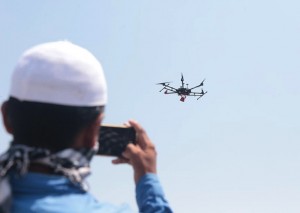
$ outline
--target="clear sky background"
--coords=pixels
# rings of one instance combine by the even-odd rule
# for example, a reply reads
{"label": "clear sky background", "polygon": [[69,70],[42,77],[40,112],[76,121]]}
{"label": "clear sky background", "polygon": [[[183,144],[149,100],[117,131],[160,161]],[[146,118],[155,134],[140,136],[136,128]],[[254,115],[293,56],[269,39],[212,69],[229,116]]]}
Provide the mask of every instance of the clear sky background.
{"label": "clear sky background", "polygon": [[[295,0],[230,0],[226,1],[216,0],[151,0],[146,1],[126,0],[78,1],[80,0],[8,1],[0,0],[0,102],[4,101],[8,96],[11,73],[17,60],[23,51],[32,46],[43,42],[67,39],[90,50],[101,62],[104,68],[109,88],[109,101],[106,112],[105,123],[121,124],[132,117],[142,124],[157,147],[158,153],[158,172],[167,197],[175,212],[236,213],[300,213],[300,130],[299,126],[300,92],[300,2]],[[89,180],[92,192],[100,200],[117,204],[128,203],[135,209],[134,186],[131,168],[125,165],[115,166],[111,164],[111,158],[103,157],[95,157],[92,164],[93,174]],[[180,86],[180,73],[184,74],[185,80],[190,86],[197,85],[206,77],[205,88],[209,92],[199,101],[189,96],[184,103],[180,102],[178,96],[159,93],[160,87],[155,83],[165,81],[173,81],[172,86]],[[7,148],[11,137],[0,127],[1,153]]]}

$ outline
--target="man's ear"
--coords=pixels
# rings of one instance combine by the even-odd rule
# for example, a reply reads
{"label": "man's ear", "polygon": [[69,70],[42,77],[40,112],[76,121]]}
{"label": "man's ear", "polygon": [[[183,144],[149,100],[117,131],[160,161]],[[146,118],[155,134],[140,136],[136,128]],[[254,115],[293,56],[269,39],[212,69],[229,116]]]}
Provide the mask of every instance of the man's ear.
{"label": "man's ear", "polygon": [[97,118],[90,126],[88,131],[90,131],[90,133],[88,133],[87,137],[91,137],[90,139],[92,147],[94,147],[96,142],[97,143],[98,143],[99,135],[100,126],[104,117],[104,113],[101,113]]}
{"label": "man's ear", "polygon": [[8,102],[6,101],[2,104],[1,109],[3,119],[3,123],[5,128],[8,133],[13,134],[13,130],[11,122],[8,115]]}

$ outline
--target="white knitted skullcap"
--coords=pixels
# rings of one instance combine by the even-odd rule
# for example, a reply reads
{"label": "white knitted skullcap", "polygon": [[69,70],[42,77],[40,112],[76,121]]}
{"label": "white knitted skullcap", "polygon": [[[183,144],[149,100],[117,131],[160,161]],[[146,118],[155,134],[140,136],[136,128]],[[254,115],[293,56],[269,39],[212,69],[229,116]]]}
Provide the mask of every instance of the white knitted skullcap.
{"label": "white knitted skullcap", "polygon": [[55,42],[45,43],[34,47],[26,51],[19,60],[13,74],[11,83],[10,96],[14,97],[22,101],[29,101],[74,106],[98,106],[105,105],[107,101],[107,91],[106,82],[102,67],[98,60],[87,50],[67,41],[59,41]]}

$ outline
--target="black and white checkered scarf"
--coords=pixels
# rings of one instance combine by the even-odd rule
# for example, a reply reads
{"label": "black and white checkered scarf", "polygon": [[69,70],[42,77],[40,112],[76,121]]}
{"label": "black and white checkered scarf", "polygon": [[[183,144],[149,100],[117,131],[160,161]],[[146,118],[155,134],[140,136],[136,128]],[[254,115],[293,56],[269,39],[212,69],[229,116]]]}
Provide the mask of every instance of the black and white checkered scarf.
{"label": "black and white checkered scarf", "polygon": [[61,174],[68,178],[75,186],[77,186],[84,191],[88,191],[88,186],[84,179],[90,174],[90,161],[93,156],[98,150],[98,146],[91,149],[67,149],[60,151],[56,153],[52,153],[48,150],[39,148],[31,147],[25,145],[15,144],[10,147],[4,154],[0,155],[0,213],[9,212],[9,210],[11,199],[11,192],[9,183],[8,178],[8,174],[12,171],[17,175],[25,175],[28,171],[28,169],[31,163],[35,163],[48,166],[52,168],[56,174]]}

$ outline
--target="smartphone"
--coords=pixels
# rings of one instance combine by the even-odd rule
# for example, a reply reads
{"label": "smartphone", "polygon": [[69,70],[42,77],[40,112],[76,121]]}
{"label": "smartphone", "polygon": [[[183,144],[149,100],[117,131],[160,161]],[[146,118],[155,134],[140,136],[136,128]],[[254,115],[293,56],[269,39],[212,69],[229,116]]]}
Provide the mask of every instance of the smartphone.
{"label": "smartphone", "polygon": [[97,154],[99,155],[112,156],[121,156],[122,152],[124,152],[125,149],[128,144],[131,143],[135,144],[136,137],[136,133],[134,128],[121,125],[102,124],[100,128],[99,141],[99,149]]}

